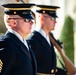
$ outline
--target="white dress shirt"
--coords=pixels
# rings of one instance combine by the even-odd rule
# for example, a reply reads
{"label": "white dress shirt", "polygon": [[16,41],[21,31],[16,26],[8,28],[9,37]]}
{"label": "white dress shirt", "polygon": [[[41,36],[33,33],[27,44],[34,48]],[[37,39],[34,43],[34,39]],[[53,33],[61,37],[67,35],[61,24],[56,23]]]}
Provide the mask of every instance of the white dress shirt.
{"label": "white dress shirt", "polygon": [[38,32],[46,39],[50,46],[51,46],[50,39],[49,40],[49,35],[46,34],[43,29],[40,29]]}

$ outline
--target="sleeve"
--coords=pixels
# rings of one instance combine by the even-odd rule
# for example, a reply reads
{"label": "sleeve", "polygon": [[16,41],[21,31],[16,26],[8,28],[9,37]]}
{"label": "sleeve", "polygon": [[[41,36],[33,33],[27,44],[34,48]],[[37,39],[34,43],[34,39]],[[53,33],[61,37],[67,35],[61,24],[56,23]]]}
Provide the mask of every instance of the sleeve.
{"label": "sleeve", "polygon": [[12,63],[12,58],[10,57],[12,57],[11,53],[12,55],[10,45],[4,41],[0,41],[0,75],[9,75],[8,72],[9,71],[10,73],[9,69],[10,71],[11,61]]}

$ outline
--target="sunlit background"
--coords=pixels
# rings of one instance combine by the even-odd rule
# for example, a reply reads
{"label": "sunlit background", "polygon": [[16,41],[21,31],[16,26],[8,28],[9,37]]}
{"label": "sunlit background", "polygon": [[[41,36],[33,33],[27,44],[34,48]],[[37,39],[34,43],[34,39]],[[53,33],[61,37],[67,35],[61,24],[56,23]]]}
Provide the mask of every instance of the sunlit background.
{"label": "sunlit background", "polygon": [[[57,14],[59,18],[57,19],[57,23],[55,27],[55,30],[53,31],[54,35],[57,39],[60,37],[61,31],[62,30],[65,18],[66,15],[69,15],[74,21],[74,63],[76,67],[76,54],[75,56],[76,52],[76,0],[22,0],[26,3],[29,3],[27,2],[32,3],[38,4],[51,5],[55,5],[60,6],[60,8],[57,12]],[[5,3],[10,3],[14,2],[15,4],[16,0],[0,0],[0,6]],[[3,16],[3,9],[1,6],[0,17],[0,24],[2,24],[3,20],[2,22]],[[32,26],[35,27],[35,26],[36,25]],[[33,27],[33,29],[34,29],[34,28]],[[71,32],[71,31],[70,30],[70,32]]]}

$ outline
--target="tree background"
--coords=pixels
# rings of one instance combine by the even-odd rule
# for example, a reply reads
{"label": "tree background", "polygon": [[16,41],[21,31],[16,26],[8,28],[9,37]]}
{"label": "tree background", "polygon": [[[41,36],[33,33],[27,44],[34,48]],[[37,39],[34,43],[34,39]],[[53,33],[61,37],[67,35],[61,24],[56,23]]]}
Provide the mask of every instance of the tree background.
{"label": "tree background", "polygon": [[68,56],[73,63],[74,63],[74,30],[73,29],[74,25],[74,21],[70,16],[66,16],[64,23],[64,24],[61,34],[60,39],[63,43],[63,47],[67,56]]}

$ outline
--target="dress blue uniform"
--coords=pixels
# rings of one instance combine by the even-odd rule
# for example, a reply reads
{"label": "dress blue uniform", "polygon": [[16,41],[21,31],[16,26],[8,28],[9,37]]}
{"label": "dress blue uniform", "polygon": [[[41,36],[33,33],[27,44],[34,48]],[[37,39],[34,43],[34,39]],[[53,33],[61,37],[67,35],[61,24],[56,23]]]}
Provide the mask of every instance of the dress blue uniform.
{"label": "dress blue uniform", "polygon": [[51,43],[51,47],[46,40],[39,32],[35,31],[30,35],[32,36],[28,39],[35,54],[37,61],[37,67],[38,73],[50,74],[54,74],[54,72],[56,68],[56,55],[54,51],[53,45]]}
{"label": "dress blue uniform", "polygon": [[[44,39],[43,34],[42,36],[39,32],[35,31],[30,35],[29,39],[28,39],[35,54],[37,62],[37,71],[39,75],[51,75],[55,74],[56,70],[56,56],[53,45],[52,44],[50,40],[51,47],[45,38]],[[37,13],[43,14],[47,14],[55,18],[59,16],[56,15],[56,9],[61,7],[56,6],[52,6],[42,5],[37,5],[38,8],[36,10]]]}
{"label": "dress blue uniform", "polygon": [[0,58],[3,64],[1,74],[0,75],[36,75],[36,63],[34,55],[31,49],[30,48],[30,52],[28,52],[28,50],[24,44],[13,34],[9,32],[7,32],[4,36],[0,38]]}
{"label": "dress blue uniform", "polygon": [[[33,52],[31,48],[30,47],[29,45],[29,52],[27,48],[19,38],[14,34],[8,31],[7,30],[6,34],[1,37],[0,38],[0,75],[36,75],[36,60]],[[7,8],[5,11],[6,14],[10,15],[14,14],[12,15],[18,15],[24,18],[33,19],[32,14],[31,16],[31,12],[29,8],[30,6],[31,8],[32,4],[4,4],[6,5],[2,5],[6,8]]]}

